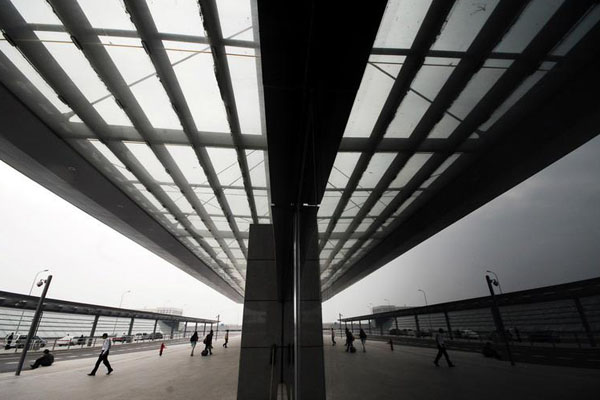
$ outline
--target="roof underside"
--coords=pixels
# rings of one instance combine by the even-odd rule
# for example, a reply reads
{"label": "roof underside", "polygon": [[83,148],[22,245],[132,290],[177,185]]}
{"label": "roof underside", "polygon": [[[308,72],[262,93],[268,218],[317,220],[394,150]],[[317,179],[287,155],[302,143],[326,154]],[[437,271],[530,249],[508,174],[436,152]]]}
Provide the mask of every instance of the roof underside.
{"label": "roof underside", "polygon": [[[244,295],[249,224],[272,223],[266,120],[271,117],[264,106],[261,59],[274,56],[261,53],[258,22],[261,18],[254,0],[147,1],[127,0],[0,0],[0,26],[5,37],[0,42],[1,83],[48,127],[181,245],[162,249],[193,270],[178,254],[185,250],[194,256],[202,280],[238,302]],[[456,180],[473,172],[473,166],[510,132],[515,132],[517,122],[566,85],[565,73],[578,74],[578,67],[596,59],[600,9],[593,1],[541,0],[527,2],[390,0],[379,26],[318,213],[322,290],[328,298],[562,155],[560,151],[542,162],[428,229],[411,222],[430,205],[461,187]],[[164,256],[143,238],[137,241]],[[322,42],[333,47],[340,37]],[[564,152],[584,140],[563,147]],[[115,221],[93,214],[105,222]]]}

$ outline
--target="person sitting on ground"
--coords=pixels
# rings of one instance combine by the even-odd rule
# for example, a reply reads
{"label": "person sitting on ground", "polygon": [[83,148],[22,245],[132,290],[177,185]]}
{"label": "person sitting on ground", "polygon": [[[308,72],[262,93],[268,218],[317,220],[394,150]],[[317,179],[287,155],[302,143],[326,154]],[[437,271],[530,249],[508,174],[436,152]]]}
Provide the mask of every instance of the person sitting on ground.
{"label": "person sitting on ground", "polygon": [[38,358],[33,364],[29,364],[31,369],[35,369],[39,367],[40,366],[50,366],[52,365],[54,361],[54,357],[47,348],[42,352],[44,353],[42,357]]}
{"label": "person sitting on ground", "polygon": [[494,348],[491,342],[487,341],[484,345],[482,352],[483,356],[489,358],[495,358],[499,360],[501,359],[501,357],[499,353]]}

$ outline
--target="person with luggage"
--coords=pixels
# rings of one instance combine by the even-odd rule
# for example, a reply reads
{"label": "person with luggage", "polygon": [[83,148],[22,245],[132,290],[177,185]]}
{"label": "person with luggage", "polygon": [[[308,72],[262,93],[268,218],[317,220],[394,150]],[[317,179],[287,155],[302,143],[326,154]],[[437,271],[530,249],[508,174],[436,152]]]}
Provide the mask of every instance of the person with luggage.
{"label": "person with luggage", "polygon": [[192,349],[190,356],[194,356],[194,352],[198,339],[198,333],[199,332],[195,331],[194,332],[190,339],[190,342]]}
{"label": "person with luggage", "polygon": [[210,330],[209,334],[206,337],[203,342],[205,344],[205,348],[202,352],[202,355],[205,356],[210,354],[211,356],[212,354],[212,344],[213,334],[213,330]]}
{"label": "person with luggage", "polygon": [[353,345],[353,343],[355,339],[353,335],[347,327],[345,331],[346,335],[346,350],[344,351],[354,353],[356,350]]}

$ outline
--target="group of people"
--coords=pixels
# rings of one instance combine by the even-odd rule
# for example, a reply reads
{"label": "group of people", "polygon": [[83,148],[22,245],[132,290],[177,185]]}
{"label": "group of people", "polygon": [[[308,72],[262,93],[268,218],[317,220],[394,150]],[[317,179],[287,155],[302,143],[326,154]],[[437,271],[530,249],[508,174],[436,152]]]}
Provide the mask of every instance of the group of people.
{"label": "group of people", "polygon": [[[203,341],[205,347],[202,353],[203,356],[212,355],[212,351],[213,347],[212,345],[213,335],[213,330],[210,330],[209,334],[207,335]],[[190,356],[194,356],[194,351],[196,346],[199,339],[198,333],[196,330],[191,337],[190,342],[192,349]],[[226,330],[223,347],[227,348],[229,337],[229,330]]]}
{"label": "group of people", "polygon": [[[444,331],[441,327],[437,333],[436,332],[435,340],[438,351],[434,361],[435,366],[439,368],[439,360],[443,355],[449,367],[453,367],[455,366],[451,361],[448,355],[445,344],[444,337]],[[356,349],[353,344],[355,338],[352,332],[347,328],[345,329],[346,341],[346,352],[355,353]],[[363,352],[366,352],[365,341],[366,343],[367,335],[361,327],[359,333],[359,338],[361,342]],[[331,335],[332,345],[336,346],[335,336],[335,332],[333,328],[331,328]]]}

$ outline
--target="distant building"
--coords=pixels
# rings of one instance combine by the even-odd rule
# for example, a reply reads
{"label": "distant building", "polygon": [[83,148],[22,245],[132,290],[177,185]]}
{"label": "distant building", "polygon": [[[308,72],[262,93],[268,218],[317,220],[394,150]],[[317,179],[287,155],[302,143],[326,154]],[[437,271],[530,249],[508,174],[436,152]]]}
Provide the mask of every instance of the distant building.
{"label": "distant building", "polygon": [[164,314],[173,315],[179,315],[179,316],[183,315],[183,309],[179,308],[171,307],[159,307],[155,308],[145,308],[144,311],[146,311]]}

